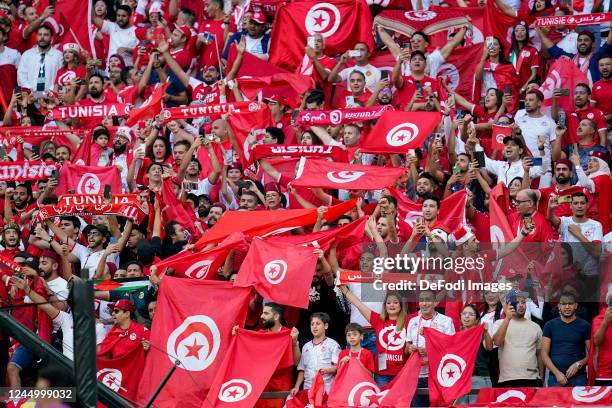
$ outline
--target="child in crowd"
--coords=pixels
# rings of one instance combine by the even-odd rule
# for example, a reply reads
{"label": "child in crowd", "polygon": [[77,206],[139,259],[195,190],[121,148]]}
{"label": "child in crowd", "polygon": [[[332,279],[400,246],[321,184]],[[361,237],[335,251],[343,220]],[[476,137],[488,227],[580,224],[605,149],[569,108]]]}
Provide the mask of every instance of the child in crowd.
{"label": "child in crowd", "polygon": [[349,349],[345,349],[340,352],[338,367],[339,368],[344,364],[348,362],[351,357],[356,357],[367,371],[371,374],[374,372],[374,360],[372,354],[369,350],[362,348],[361,343],[363,340],[363,328],[358,323],[349,323],[346,327],[345,331],[347,344],[351,345]]}

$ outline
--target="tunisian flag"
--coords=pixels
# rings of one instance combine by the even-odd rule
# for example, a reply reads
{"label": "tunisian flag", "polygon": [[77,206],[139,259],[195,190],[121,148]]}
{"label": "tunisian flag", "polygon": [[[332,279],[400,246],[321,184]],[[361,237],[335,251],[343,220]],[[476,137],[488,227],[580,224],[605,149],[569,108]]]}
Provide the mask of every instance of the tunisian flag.
{"label": "tunisian flag", "polygon": [[367,133],[361,143],[361,151],[371,153],[393,153],[404,154],[410,149],[422,148],[425,140],[440,122],[442,116],[438,113],[432,112],[412,112],[390,111],[383,114],[371,131]]}
{"label": "tunisian flag", "polygon": [[482,53],[482,45],[469,45],[455,48],[447,60],[440,66],[437,76],[443,78],[452,90],[453,89],[467,99],[471,100],[473,87],[474,83],[475,67],[474,61],[478,60]]}
{"label": "tunisian flag", "polygon": [[535,394],[532,399],[528,402],[526,406],[534,407],[551,406],[590,406],[607,407],[612,406],[612,386],[588,386],[584,387],[559,387],[537,388]]}
{"label": "tunisian flag", "polygon": [[[555,88],[566,88],[570,89],[570,95],[559,97],[557,101],[558,107],[564,109],[566,113],[575,110],[572,91],[578,83],[589,83],[587,78],[583,72],[571,61],[564,58],[558,58],[550,68],[546,78],[540,89],[544,96],[543,106],[548,107],[552,106],[552,102],[553,92]],[[571,127],[567,124],[568,129]]]}
{"label": "tunisian flag", "polygon": [[320,33],[325,38],[326,52],[329,56],[343,53],[347,50],[353,48],[356,42],[364,42],[373,50],[372,17],[368,8],[363,0],[332,0],[327,2],[307,1],[291,2],[280,7],[276,14],[272,34],[272,40],[270,46],[270,62],[291,72],[295,72],[303,60],[307,37]]}
{"label": "tunisian flag", "polygon": [[331,162],[324,159],[307,158],[303,157],[298,168],[297,176],[295,180],[291,182],[291,186],[306,187],[316,187],[333,189],[360,190],[378,190],[394,185],[395,180],[405,173],[405,168],[382,168],[374,166],[357,165],[342,163]]}
{"label": "tunisian flag", "polygon": [[179,222],[192,236],[197,238],[201,235],[195,223],[199,221],[192,208],[186,201],[182,201],[177,198],[175,194],[172,178],[168,178],[162,182],[162,186],[161,197],[164,204],[163,215],[167,221],[174,220]]}
{"label": "tunisian flag", "polygon": [[73,193],[78,194],[103,194],[105,184],[109,184],[111,188],[111,193],[119,195],[122,191],[120,175],[118,170],[115,166],[107,167],[85,166],[69,164],[65,164],[60,171],[60,180],[55,193],[58,196],[69,193],[69,190],[74,190]]}
{"label": "tunisian flag", "polygon": [[533,397],[536,391],[536,388],[485,388],[479,390],[476,403],[477,405],[494,406],[517,406],[524,407]]}
{"label": "tunisian flag", "polygon": [[145,361],[145,353],[143,347],[135,347],[132,351],[120,357],[112,359],[97,358],[97,371],[96,378],[109,388],[132,401],[136,399],[138,387]]}
{"label": "tunisian flag", "polygon": [[317,257],[312,248],[303,246],[278,242],[274,243],[265,241],[259,238],[254,238],[248,252],[241,266],[235,281],[233,285],[241,287],[253,286],[261,296],[281,304],[308,309],[310,287],[317,263]]}
{"label": "tunisian flag", "polygon": [[153,118],[161,112],[163,106],[162,101],[163,96],[169,84],[169,81],[161,85],[158,85],[151,95],[145,100],[141,106],[130,111],[129,116],[126,122],[126,126],[132,126],[138,122],[141,121]]}
{"label": "tunisian flag", "polygon": [[228,123],[235,135],[237,143],[242,149],[240,156],[242,163],[245,168],[249,166],[253,159],[250,151],[251,147],[247,140],[250,132],[263,136],[265,132],[265,128],[273,126],[272,118],[270,110],[266,104],[261,104],[260,110],[246,112],[246,111],[231,113],[227,116]]}
{"label": "tunisian flag", "polygon": [[492,36],[500,40],[506,52],[509,52],[511,45],[511,37],[514,25],[520,20],[518,18],[509,16],[505,14],[497,8],[494,2],[487,2],[484,8],[484,31],[483,33],[485,37]]}
{"label": "tunisian flag", "polygon": [[251,289],[235,287],[230,283],[177,278],[166,276],[161,281],[156,314],[150,337],[151,347],[148,353],[139,387],[137,403],[143,404],[149,399],[176,360],[181,363],[154,402],[159,407],[175,407],[180,400],[180,407],[199,408],[202,403],[226,352],[231,340],[232,326],[244,324],[251,293]]}
{"label": "tunisian flag", "polygon": [[257,332],[240,329],[233,338],[222,363],[213,381],[206,399],[201,407],[224,407],[247,408],[253,407],[274,373],[278,369],[292,366],[294,364],[292,350],[292,339],[288,331],[274,332]]}
{"label": "tunisian flag", "polygon": [[154,264],[161,272],[168,267],[173,269],[176,276],[194,279],[214,279],[218,270],[223,264],[227,256],[231,250],[242,250],[246,251],[248,247],[244,235],[240,232],[234,232],[216,246],[199,252],[195,252],[187,251],[181,252]]}
{"label": "tunisian flag", "polygon": [[[96,58],[95,48],[93,44],[93,38],[89,29],[93,23],[91,18],[92,6],[91,2],[84,3],[80,0],[55,0],[55,20],[62,23],[63,32],[55,33],[56,36],[64,37],[62,43],[71,42],[75,42],[79,45],[81,49],[87,51],[91,58]],[[40,14],[49,4],[48,0],[41,0],[36,7]]]}
{"label": "tunisian flag", "polygon": [[493,139],[492,137],[491,147],[493,150],[502,151],[504,147],[503,139],[508,136],[511,136],[512,132],[512,128],[509,126],[504,126],[492,124],[492,131]]}
{"label": "tunisian flag", "polygon": [[447,406],[456,399],[469,392],[471,388],[471,380],[476,358],[484,330],[483,324],[467,330],[458,332],[453,335],[449,335],[430,328],[424,328],[424,336],[426,340],[426,349],[429,361],[429,390],[432,406]]}
{"label": "tunisian flag", "polygon": [[[221,241],[233,232],[240,231],[249,237],[274,235],[283,232],[289,231],[302,226],[311,225],[315,223],[317,219],[317,208],[310,208],[308,209],[285,210],[271,211],[230,211],[225,213],[220,219],[195,245],[195,249],[201,249],[211,243],[217,243]],[[355,206],[355,200],[350,200],[328,208],[324,219],[330,221],[335,220]]]}

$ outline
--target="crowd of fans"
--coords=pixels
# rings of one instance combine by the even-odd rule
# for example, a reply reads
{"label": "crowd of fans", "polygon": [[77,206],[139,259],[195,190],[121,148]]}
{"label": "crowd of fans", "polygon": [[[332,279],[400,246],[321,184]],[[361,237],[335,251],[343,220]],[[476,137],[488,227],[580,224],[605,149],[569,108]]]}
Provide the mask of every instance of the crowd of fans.
{"label": "crowd of fans", "polygon": [[[67,130],[64,144],[51,140],[35,144],[20,136],[13,145],[0,146],[0,161],[41,161],[66,166],[87,137],[97,161],[90,166],[118,168],[123,194],[135,194],[148,214],[140,224],[115,215],[67,216],[38,221],[38,206],[58,203],[56,176],[34,182],[0,181],[3,224],[0,256],[23,267],[18,275],[6,264],[0,273],[0,305],[11,307],[13,317],[34,332],[49,329],[49,341],[73,359],[72,315],[68,302],[70,280],[89,277],[97,279],[148,278],[150,282],[133,290],[96,290],[96,340],[105,357],[121,356],[134,346],[149,349],[148,330],[155,315],[159,277],[153,263],[189,249],[229,211],[254,211],[254,218],[285,209],[318,208],[319,219],[314,231],[334,229],[368,216],[363,241],[355,251],[320,251],[307,309],[293,310],[255,295],[246,328],[274,330],[292,328],[296,371],[284,371],[274,390],[296,392],[310,387],[317,372],[321,371],[328,391],[338,367],[356,356],[381,387],[391,382],[412,352],[426,356],[424,326],[450,334],[482,323],[486,328],[473,376],[473,388],[585,385],[591,380],[600,385],[612,385],[612,294],[608,258],[612,252],[609,145],[612,141],[612,34],[609,23],[584,27],[538,27],[521,21],[510,29],[512,48],[506,51],[500,38],[486,37],[480,61],[472,61],[483,92],[476,98],[454,92],[438,72],[441,66],[473,33],[471,24],[459,27],[443,48],[432,48],[427,34],[417,31],[409,38],[374,25],[375,49],[360,41],[340,55],[327,55],[324,36],[312,35],[304,51],[311,70],[297,69],[312,86],[294,99],[262,89],[259,96],[271,112],[273,127],[249,134],[247,147],[240,146],[226,116],[208,122],[205,118],[165,121],[162,114],[126,127],[126,116],[59,120],[47,114],[58,106],[128,103],[138,107],[163,83],[168,82],[162,98],[164,107],[217,104],[247,100],[241,89],[240,67],[246,53],[267,62],[271,51],[271,27],[278,22],[253,0],[96,1],[93,6],[91,34],[98,57],[94,59],[76,43],[54,44],[54,27],[46,22],[54,13],[53,2],[43,8],[36,2],[0,1],[0,77],[16,84],[3,109],[2,128],[33,127]],[[374,257],[418,252],[431,256],[477,256],[482,241],[491,241],[490,199],[497,184],[505,187],[504,213],[516,244],[526,244],[526,257],[545,265],[536,243],[558,243],[563,267],[545,282],[538,278],[533,261],[489,276],[494,282],[503,279],[513,283],[513,302],[503,293],[454,294],[466,300],[457,311],[446,310],[439,291],[423,290],[411,302],[392,292],[367,297],[366,283],[338,284],[339,269],[372,271]],[[406,173],[387,189],[372,191],[292,187],[295,161],[257,159],[253,172],[246,169],[243,158],[258,144],[332,145],[347,151],[349,164],[404,168]],[[296,121],[298,111],[367,107],[389,105],[402,112],[441,112],[438,126],[419,148],[391,156],[360,151],[360,142],[375,124],[360,122],[326,126],[299,125]],[[13,388],[29,384],[40,363],[31,350],[3,334],[0,341],[0,383]],[[541,88],[555,59],[570,59],[589,79],[568,90],[576,108],[563,112],[556,101],[568,91],[562,82],[552,93],[552,104],[545,105]],[[609,9],[610,3],[537,1],[528,4],[543,15],[573,15]],[[177,199],[189,205],[197,230],[165,217],[166,207],[161,194],[165,182],[171,182]],[[445,225],[440,201],[459,191],[466,191],[465,225]],[[422,207],[422,217],[405,229],[396,193]],[[245,253],[235,252],[216,273],[215,279],[234,281]],[[496,87],[495,71],[502,65],[513,65],[516,94]],[[406,9],[425,10],[430,6],[485,7],[485,1],[407,2]],[[327,207],[357,197],[357,208],[335,220],[325,220]],[[382,349],[378,334],[393,326],[405,345],[394,351]],[[527,1],[494,0],[499,10],[520,17]],[[389,53],[396,62],[389,72],[368,61],[376,53]],[[511,126],[511,134],[503,139],[503,150],[494,147],[492,125]],[[138,335],[136,346],[126,337],[110,347],[108,334],[117,330]],[[52,319],[53,327],[44,329],[40,312],[31,303]],[[427,365],[419,375],[419,387],[427,388]],[[413,402],[418,406],[428,405],[426,396],[418,394]],[[307,226],[284,234],[304,234],[314,230]],[[587,379],[587,364],[592,364],[594,378]],[[588,359],[589,347],[596,351],[594,362]],[[498,250],[494,258],[509,255]]]}

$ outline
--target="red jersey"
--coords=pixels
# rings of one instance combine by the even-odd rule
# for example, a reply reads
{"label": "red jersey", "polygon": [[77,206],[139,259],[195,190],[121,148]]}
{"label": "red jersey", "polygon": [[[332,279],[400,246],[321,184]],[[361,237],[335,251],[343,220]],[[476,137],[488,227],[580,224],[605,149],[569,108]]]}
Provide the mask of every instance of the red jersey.
{"label": "red jersey", "polygon": [[184,70],[182,71],[188,72],[191,66],[193,58],[191,51],[187,48],[180,48],[182,49],[174,50],[170,51],[170,54],[173,58],[180,66]]}
{"label": "red jersey", "polygon": [[87,75],[86,68],[85,66],[81,66],[75,69],[71,68],[60,68],[57,73],[55,84],[61,86],[68,86],[73,79],[78,78],[85,79]]}
{"label": "red jersey", "polygon": [[[341,96],[341,108],[347,108],[350,104],[348,98],[353,97],[356,103],[358,100],[364,107],[372,94],[372,92],[365,88],[361,96],[354,96],[352,92],[347,90],[343,90]],[[356,107],[355,105],[351,107]]]}
{"label": "red jersey", "polygon": [[532,68],[539,68],[539,57],[537,49],[531,46],[525,46],[518,54],[518,56],[515,56],[516,61],[513,61],[515,69],[519,78],[519,86],[523,86],[527,81],[531,75]]}
{"label": "red jersey", "polygon": [[358,352],[352,352],[348,349],[345,349],[340,352],[338,359],[339,362],[345,357],[357,358],[363,365],[367,369],[371,372],[375,371],[374,359],[371,352],[368,349],[363,348]]}
{"label": "red jersey", "polygon": [[[491,112],[486,111],[483,107],[477,104],[474,104],[472,109],[471,114],[478,119],[478,123],[487,123],[495,118],[497,111]],[[481,130],[477,132],[477,135],[480,140],[481,145],[489,157],[492,153],[491,144],[492,131],[489,129],[486,130]]]}
{"label": "red jersey", "polygon": [[283,131],[285,137],[284,140],[284,144],[297,144],[297,138],[294,130],[291,124],[291,114],[285,115],[277,122],[273,125],[275,126]]}
{"label": "red jersey", "polygon": [[607,131],[607,127],[605,115],[601,110],[587,105],[586,107],[580,110],[576,109],[567,113],[576,115],[580,121],[586,119],[588,119],[594,123],[596,127],[597,132],[594,136],[594,142],[599,144],[599,136],[598,132],[604,131]]}
{"label": "red jersey", "polygon": [[390,319],[383,321],[378,313],[371,311],[370,323],[376,333],[377,353],[378,358],[386,357],[382,366],[379,364],[376,368],[376,373],[382,375],[393,375],[398,374],[405,364],[406,358],[404,351],[406,342],[406,334],[408,319],[400,331],[396,330],[397,321]]}
{"label": "red jersey", "polygon": [[219,89],[217,83],[209,85],[194,78],[190,77],[189,82],[189,89],[192,95],[192,101],[199,101],[203,104],[216,104],[220,103],[220,98],[221,94]]}
{"label": "red jersey", "polygon": [[149,330],[143,326],[133,321],[132,320],[127,330],[123,330],[115,326],[110,330],[105,338],[100,345],[100,350],[98,353],[99,357],[110,353],[110,358],[117,358],[125,355],[129,353],[137,347],[142,347],[141,342],[143,340],[148,340],[150,336]]}
{"label": "red jersey", "polygon": [[608,114],[612,113],[612,98],[609,96],[612,95],[612,79],[606,80],[602,78],[598,81],[594,83],[592,89],[591,100],[595,102],[597,106],[596,107],[601,110],[604,114]]}
{"label": "red jersey", "polygon": [[[211,66],[219,66],[219,59],[223,52],[224,40],[224,28],[222,27],[223,19],[219,20],[206,20],[201,23],[198,33],[199,37],[206,40],[209,44],[202,44],[199,54],[198,69]],[[230,30],[230,32],[235,32],[235,30]]]}
{"label": "red jersey", "polygon": [[572,213],[570,205],[571,201],[571,195],[576,192],[581,192],[586,195],[589,203],[593,202],[590,192],[585,188],[577,186],[572,186],[563,190],[558,190],[557,185],[540,189],[541,195],[538,211],[542,214],[547,214],[548,208],[548,202],[551,195],[559,196],[559,206],[555,208],[554,213],[557,217],[566,216],[572,216]]}
{"label": "red jersey", "polygon": [[[439,84],[436,79],[428,76],[425,76],[420,80],[415,79],[412,75],[408,76],[403,76],[403,83],[394,96],[393,104],[401,109],[403,109],[410,101],[416,91],[417,86],[417,82],[424,88],[429,87],[433,90],[431,91],[439,94]],[[416,102],[421,103],[426,102],[426,98],[430,95],[423,89],[423,99],[416,100]]]}
{"label": "red jersey", "polygon": [[[595,379],[605,379],[609,380],[612,376],[612,325],[608,325],[603,341],[597,348],[597,358],[595,366]],[[604,311],[594,318],[592,324],[592,335],[594,335],[601,326],[605,315],[605,308]],[[595,347],[594,343],[591,343],[590,347]]]}

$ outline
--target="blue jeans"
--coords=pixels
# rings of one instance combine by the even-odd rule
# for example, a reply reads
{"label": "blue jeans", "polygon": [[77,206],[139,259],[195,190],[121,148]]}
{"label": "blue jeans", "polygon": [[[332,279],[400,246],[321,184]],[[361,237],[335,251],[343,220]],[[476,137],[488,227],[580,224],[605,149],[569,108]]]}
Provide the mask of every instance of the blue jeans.
{"label": "blue jeans", "polygon": [[395,377],[394,375],[384,375],[374,374],[374,379],[378,386],[382,388],[383,387],[390,383]]}
{"label": "blue jeans", "polygon": [[13,354],[10,362],[16,366],[20,369],[23,370],[29,367],[33,361],[34,357],[33,353],[28,348],[23,345],[19,345],[15,350]]}
{"label": "blue jeans", "polygon": [[[419,395],[415,394],[412,399],[411,403],[411,407],[429,407],[429,395]],[[417,388],[428,388],[428,377],[420,377],[418,380]]]}
{"label": "blue jeans", "polygon": [[372,330],[368,330],[364,332],[363,337],[363,341],[361,342],[361,346],[371,352],[375,362],[375,366],[377,365],[376,362],[376,356],[377,352],[376,343],[376,333]]}
{"label": "blue jeans", "polygon": [[586,374],[582,374],[576,375],[568,379],[568,383],[564,385],[558,383],[554,374],[550,373],[548,380],[548,387],[562,387],[587,386],[587,378]]}

